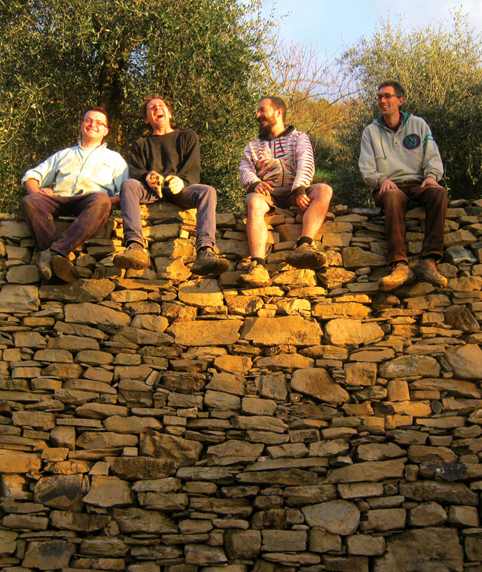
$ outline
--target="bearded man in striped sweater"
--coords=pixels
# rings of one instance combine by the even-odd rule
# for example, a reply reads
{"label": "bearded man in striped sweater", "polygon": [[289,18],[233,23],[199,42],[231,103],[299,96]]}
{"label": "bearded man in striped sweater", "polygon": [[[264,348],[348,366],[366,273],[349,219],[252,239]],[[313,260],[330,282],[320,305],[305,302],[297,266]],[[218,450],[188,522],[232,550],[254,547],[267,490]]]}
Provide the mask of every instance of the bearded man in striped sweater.
{"label": "bearded man in striped sweater", "polygon": [[258,106],[256,117],[259,124],[259,138],[246,146],[240,166],[241,183],[246,192],[247,218],[246,230],[251,258],[251,262],[246,272],[239,276],[238,283],[245,287],[260,287],[269,285],[271,281],[266,266],[266,245],[268,237],[265,215],[275,213],[276,207],[283,208],[298,207],[303,213],[302,234],[285,261],[297,268],[320,269],[327,261],[326,254],[315,245],[314,239],[324,221],[332,195],[332,188],[325,184],[311,184],[315,170],[313,152],[310,140],[307,134],[296,130],[294,126],[285,127],[286,106],[282,99],[270,96],[262,99]]}

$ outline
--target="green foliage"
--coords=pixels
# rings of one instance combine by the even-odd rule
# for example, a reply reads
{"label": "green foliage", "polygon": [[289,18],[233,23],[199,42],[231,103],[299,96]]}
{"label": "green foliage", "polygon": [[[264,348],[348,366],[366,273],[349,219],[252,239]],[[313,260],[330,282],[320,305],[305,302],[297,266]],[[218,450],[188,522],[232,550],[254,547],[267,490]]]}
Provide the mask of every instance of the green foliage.
{"label": "green foliage", "polygon": [[343,184],[344,200],[362,204],[368,200],[369,194],[359,175],[357,164],[362,130],[379,114],[375,99],[377,87],[384,79],[395,79],[405,87],[406,97],[403,109],[408,112],[423,117],[429,124],[441,152],[445,167],[444,183],[450,191],[453,198],[469,198],[480,197],[482,188],[482,131],[480,127],[482,112],[482,50],[479,38],[474,36],[469,29],[467,21],[460,13],[455,13],[452,32],[445,31],[441,24],[438,28],[414,29],[407,33],[401,25],[393,26],[388,22],[383,22],[380,28],[370,40],[363,39],[343,55],[342,63],[356,85],[359,96],[348,107],[348,119],[340,135],[340,152],[337,157],[337,165]]}
{"label": "green foliage", "polygon": [[202,180],[217,187],[224,207],[239,205],[238,165],[244,145],[254,135],[255,125],[251,120],[262,83],[261,67],[265,45],[270,35],[270,24],[259,19],[260,0],[180,0],[173,2],[165,0],[0,0],[0,211],[16,209],[22,193],[18,183],[23,173],[57,150],[75,143],[83,111],[90,105],[104,105],[111,116],[109,146],[126,156],[131,142],[146,131],[139,107],[145,96],[157,92],[172,102],[178,128],[193,128],[199,134],[202,148]]}

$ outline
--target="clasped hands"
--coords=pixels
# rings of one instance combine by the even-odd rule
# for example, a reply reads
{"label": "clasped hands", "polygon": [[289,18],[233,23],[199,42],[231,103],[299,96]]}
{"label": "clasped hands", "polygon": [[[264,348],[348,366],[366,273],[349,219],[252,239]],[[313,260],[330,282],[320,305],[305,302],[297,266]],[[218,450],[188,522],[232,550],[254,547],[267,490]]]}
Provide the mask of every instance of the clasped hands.
{"label": "clasped hands", "polygon": [[160,174],[152,170],[146,177],[146,182],[149,186],[152,189],[158,193],[161,198],[162,196],[162,188],[166,182],[168,187],[172,194],[177,194],[183,189],[185,184],[183,180],[173,174],[165,178]]}

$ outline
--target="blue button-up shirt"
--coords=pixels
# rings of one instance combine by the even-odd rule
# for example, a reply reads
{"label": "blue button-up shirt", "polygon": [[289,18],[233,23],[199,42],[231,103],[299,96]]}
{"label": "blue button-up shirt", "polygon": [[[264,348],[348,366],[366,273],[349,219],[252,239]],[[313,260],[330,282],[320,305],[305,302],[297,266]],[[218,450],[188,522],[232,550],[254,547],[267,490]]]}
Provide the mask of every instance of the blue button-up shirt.
{"label": "blue button-up shirt", "polygon": [[109,149],[105,144],[93,149],[84,149],[79,145],[58,151],[36,167],[26,172],[22,179],[22,184],[29,179],[38,180],[40,188],[52,187],[55,194],[65,196],[73,196],[85,193],[103,192],[111,196],[119,193],[122,182],[128,178],[128,167],[126,162],[120,154]]}

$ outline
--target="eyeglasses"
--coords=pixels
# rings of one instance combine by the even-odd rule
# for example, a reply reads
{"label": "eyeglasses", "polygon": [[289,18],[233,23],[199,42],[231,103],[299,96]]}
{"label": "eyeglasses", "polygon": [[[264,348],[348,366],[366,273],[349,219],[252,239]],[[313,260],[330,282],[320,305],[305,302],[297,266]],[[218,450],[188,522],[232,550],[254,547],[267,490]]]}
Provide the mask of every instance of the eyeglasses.
{"label": "eyeglasses", "polygon": [[394,97],[399,97],[395,94],[391,94],[387,93],[389,94],[377,94],[377,100],[380,101],[383,99],[386,99],[387,101],[391,101],[389,100]]}
{"label": "eyeglasses", "polygon": [[87,119],[83,119],[83,122],[87,124],[92,124],[97,126],[98,127],[107,127],[106,124],[98,120],[95,120],[88,118]]}

